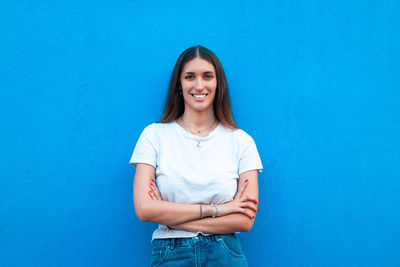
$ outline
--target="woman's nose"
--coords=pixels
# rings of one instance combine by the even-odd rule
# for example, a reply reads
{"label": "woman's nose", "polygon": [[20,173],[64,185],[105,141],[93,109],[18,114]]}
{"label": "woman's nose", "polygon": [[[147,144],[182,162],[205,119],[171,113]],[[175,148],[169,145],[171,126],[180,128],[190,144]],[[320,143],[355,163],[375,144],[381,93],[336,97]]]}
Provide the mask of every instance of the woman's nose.
{"label": "woman's nose", "polygon": [[204,85],[204,82],[203,81],[200,77],[196,79],[195,84],[195,89],[203,89]]}

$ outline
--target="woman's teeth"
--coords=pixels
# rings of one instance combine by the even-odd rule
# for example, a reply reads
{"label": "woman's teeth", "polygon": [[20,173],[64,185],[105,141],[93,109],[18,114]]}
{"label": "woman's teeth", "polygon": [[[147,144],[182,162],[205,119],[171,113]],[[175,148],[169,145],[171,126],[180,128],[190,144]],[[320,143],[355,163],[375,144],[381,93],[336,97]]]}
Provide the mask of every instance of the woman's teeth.
{"label": "woman's teeth", "polygon": [[192,95],[196,98],[203,98],[207,96],[207,94],[194,94]]}

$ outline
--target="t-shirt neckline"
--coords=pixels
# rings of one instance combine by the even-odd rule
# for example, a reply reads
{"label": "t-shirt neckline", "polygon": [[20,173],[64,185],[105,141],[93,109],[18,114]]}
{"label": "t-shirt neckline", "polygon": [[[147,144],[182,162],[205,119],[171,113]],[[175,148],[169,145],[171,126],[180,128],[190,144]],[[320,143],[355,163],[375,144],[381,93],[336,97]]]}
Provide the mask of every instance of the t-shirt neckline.
{"label": "t-shirt neckline", "polygon": [[191,133],[184,129],[174,120],[173,123],[174,125],[181,134],[194,140],[198,140],[205,141],[211,139],[217,132],[221,126],[221,124],[219,121],[217,127],[216,127],[206,136],[202,137]]}

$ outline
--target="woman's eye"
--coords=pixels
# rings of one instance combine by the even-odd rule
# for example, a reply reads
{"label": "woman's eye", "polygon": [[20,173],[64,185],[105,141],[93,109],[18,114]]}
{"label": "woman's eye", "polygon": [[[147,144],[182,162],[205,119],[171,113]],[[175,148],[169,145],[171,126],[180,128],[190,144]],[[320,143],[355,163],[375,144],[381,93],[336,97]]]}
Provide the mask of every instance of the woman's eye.
{"label": "woman's eye", "polygon": [[208,79],[212,79],[213,77],[213,75],[205,75],[205,78]]}
{"label": "woman's eye", "polygon": [[189,75],[185,76],[185,79],[192,79],[193,77],[193,75]]}

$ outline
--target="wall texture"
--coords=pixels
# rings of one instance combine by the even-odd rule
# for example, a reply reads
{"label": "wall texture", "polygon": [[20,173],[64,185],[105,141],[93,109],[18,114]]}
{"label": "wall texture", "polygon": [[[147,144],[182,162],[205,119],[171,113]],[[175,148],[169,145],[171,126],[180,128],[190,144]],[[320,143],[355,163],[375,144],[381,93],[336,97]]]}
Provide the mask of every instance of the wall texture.
{"label": "wall texture", "polygon": [[3,1],[0,5],[0,146],[0,266],[145,266],[149,263],[151,234],[156,225],[141,222],[135,217],[132,201],[133,169],[127,164],[142,128],[160,118],[170,74],[178,55],[187,47],[200,44],[210,48],[220,57],[227,74],[235,117],[239,125],[255,139],[265,168],[260,177],[260,211],[252,231],[239,235],[251,266],[400,266],[400,91],[400,1],[225,1],[95,1]]}

